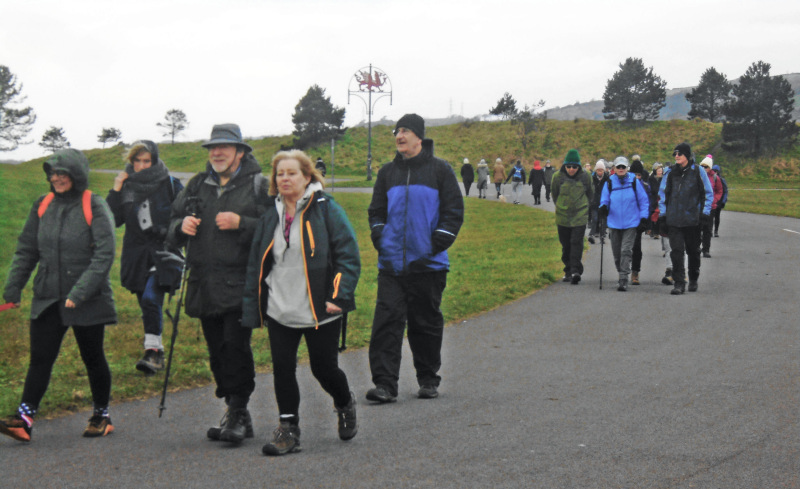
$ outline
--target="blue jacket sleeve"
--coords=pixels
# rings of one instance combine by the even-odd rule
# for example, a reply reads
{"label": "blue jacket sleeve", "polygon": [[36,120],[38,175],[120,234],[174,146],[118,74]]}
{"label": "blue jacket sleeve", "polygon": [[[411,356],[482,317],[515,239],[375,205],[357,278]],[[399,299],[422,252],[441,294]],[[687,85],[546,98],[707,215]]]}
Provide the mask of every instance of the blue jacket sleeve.
{"label": "blue jacket sleeve", "polygon": [[706,215],[710,215],[711,210],[714,196],[714,192],[710,182],[706,173],[701,166],[698,170],[702,180],[704,188],[705,196],[703,208],[702,213]]}

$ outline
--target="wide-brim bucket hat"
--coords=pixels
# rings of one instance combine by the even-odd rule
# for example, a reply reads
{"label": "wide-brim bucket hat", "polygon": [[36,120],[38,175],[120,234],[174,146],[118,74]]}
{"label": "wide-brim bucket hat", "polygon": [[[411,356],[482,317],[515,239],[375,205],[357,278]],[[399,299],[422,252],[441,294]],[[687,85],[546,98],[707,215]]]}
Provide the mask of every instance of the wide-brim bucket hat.
{"label": "wide-brim bucket hat", "polygon": [[251,146],[244,142],[239,126],[236,124],[218,124],[213,126],[211,133],[210,139],[201,145],[205,148],[208,148],[214,145],[223,144],[234,144],[243,148],[247,154],[247,152],[252,152],[253,148]]}

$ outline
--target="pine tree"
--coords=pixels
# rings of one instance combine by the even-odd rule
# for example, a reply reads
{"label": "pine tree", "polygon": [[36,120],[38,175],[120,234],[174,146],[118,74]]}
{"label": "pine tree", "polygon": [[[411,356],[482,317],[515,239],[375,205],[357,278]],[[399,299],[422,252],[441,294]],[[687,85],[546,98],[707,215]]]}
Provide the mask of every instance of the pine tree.
{"label": "pine tree", "polygon": [[697,117],[713,122],[721,122],[723,118],[723,107],[730,101],[732,85],[724,74],[718,72],[714,67],[710,67],[703,74],[698,85],[685,95],[686,100],[690,102],[691,109],[688,114],[688,119],[693,119]]}
{"label": "pine tree", "polygon": [[295,107],[295,111],[292,117],[292,121],[295,127],[293,144],[296,149],[304,149],[339,138],[344,132],[342,126],[344,122],[345,109],[336,107],[331,102],[329,97],[325,97],[325,90],[316,84],[311,86]]}
{"label": "pine tree", "polygon": [[121,132],[119,129],[113,128],[103,128],[100,135],[98,135],[98,141],[102,143],[104,149],[106,142],[112,142],[117,141],[121,139]]}
{"label": "pine tree", "polygon": [[174,144],[175,136],[186,129],[189,125],[187,117],[183,111],[178,109],[171,109],[165,114],[164,119],[166,121],[156,123],[156,125],[165,129],[164,136],[171,136],[171,144]]}
{"label": "pine tree", "polygon": [[512,119],[517,114],[516,101],[508,92],[505,92],[504,96],[500,99],[495,107],[491,109],[489,113],[492,115],[498,115],[505,119]]}
{"label": "pine tree", "polygon": [[42,147],[53,153],[59,150],[70,147],[70,144],[64,134],[63,128],[52,126],[47,130],[46,130],[39,144]]}
{"label": "pine tree", "polygon": [[725,106],[724,113],[726,119],[722,129],[722,136],[726,149],[744,151],[756,155],[774,151],[782,147],[793,146],[800,128],[792,119],[792,112],[794,108],[794,94],[789,82],[781,76],[770,76],[771,64],[759,61],[751,65],[732,90],[733,99]]}
{"label": "pine tree", "polygon": [[0,151],[11,151],[15,149],[21,144],[28,144],[32,142],[23,140],[31,130],[36,120],[36,115],[31,107],[17,107],[26,99],[21,94],[23,86],[19,84],[16,77],[6,66],[0,65]]}
{"label": "pine tree", "polygon": [[653,67],[645,68],[641,58],[627,58],[625,62],[619,65],[620,68],[607,83],[603,98],[605,103],[602,111],[606,119],[619,119],[623,118],[627,121],[654,119],[659,118],[659,111],[665,106],[666,92],[666,82],[653,73]]}

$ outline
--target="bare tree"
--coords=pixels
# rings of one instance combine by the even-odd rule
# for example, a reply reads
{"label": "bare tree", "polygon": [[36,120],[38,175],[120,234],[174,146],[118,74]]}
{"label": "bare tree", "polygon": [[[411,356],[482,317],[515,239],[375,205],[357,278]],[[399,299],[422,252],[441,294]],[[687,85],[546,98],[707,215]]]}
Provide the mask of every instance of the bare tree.
{"label": "bare tree", "polygon": [[184,112],[178,109],[170,109],[164,117],[165,122],[158,122],[156,125],[165,129],[163,135],[171,137],[171,144],[174,144],[175,136],[187,128],[189,124],[186,116]]}

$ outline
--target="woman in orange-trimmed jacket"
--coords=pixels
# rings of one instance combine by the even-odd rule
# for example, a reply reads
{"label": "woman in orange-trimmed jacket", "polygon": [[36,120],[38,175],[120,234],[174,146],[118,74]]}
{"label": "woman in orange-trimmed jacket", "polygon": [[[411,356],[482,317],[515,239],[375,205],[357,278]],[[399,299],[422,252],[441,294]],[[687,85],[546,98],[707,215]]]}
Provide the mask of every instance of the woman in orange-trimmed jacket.
{"label": "woman in orange-trimmed jacket", "polygon": [[346,441],[356,436],[356,404],[345,374],[338,366],[338,341],[343,315],[355,309],[354,293],[360,273],[360,256],[355,234],[342,208],[327,194],[323,193],[323,180],[304,151],[281,151],[273,158],[270,195],[276,196],[274,203],[261,218],[255,232],[249,261],[243,301],[243,326],[253,328],[267,322],[273,366],[274,388],[281,420],[271,439],[261,450],[266,455],[280,455],[300,451],[299,405],[300,395],[295,371],[297,351],[301,338],[305,337],[312,372],[325,391],[332,396],[338,416],[339,437]]}

